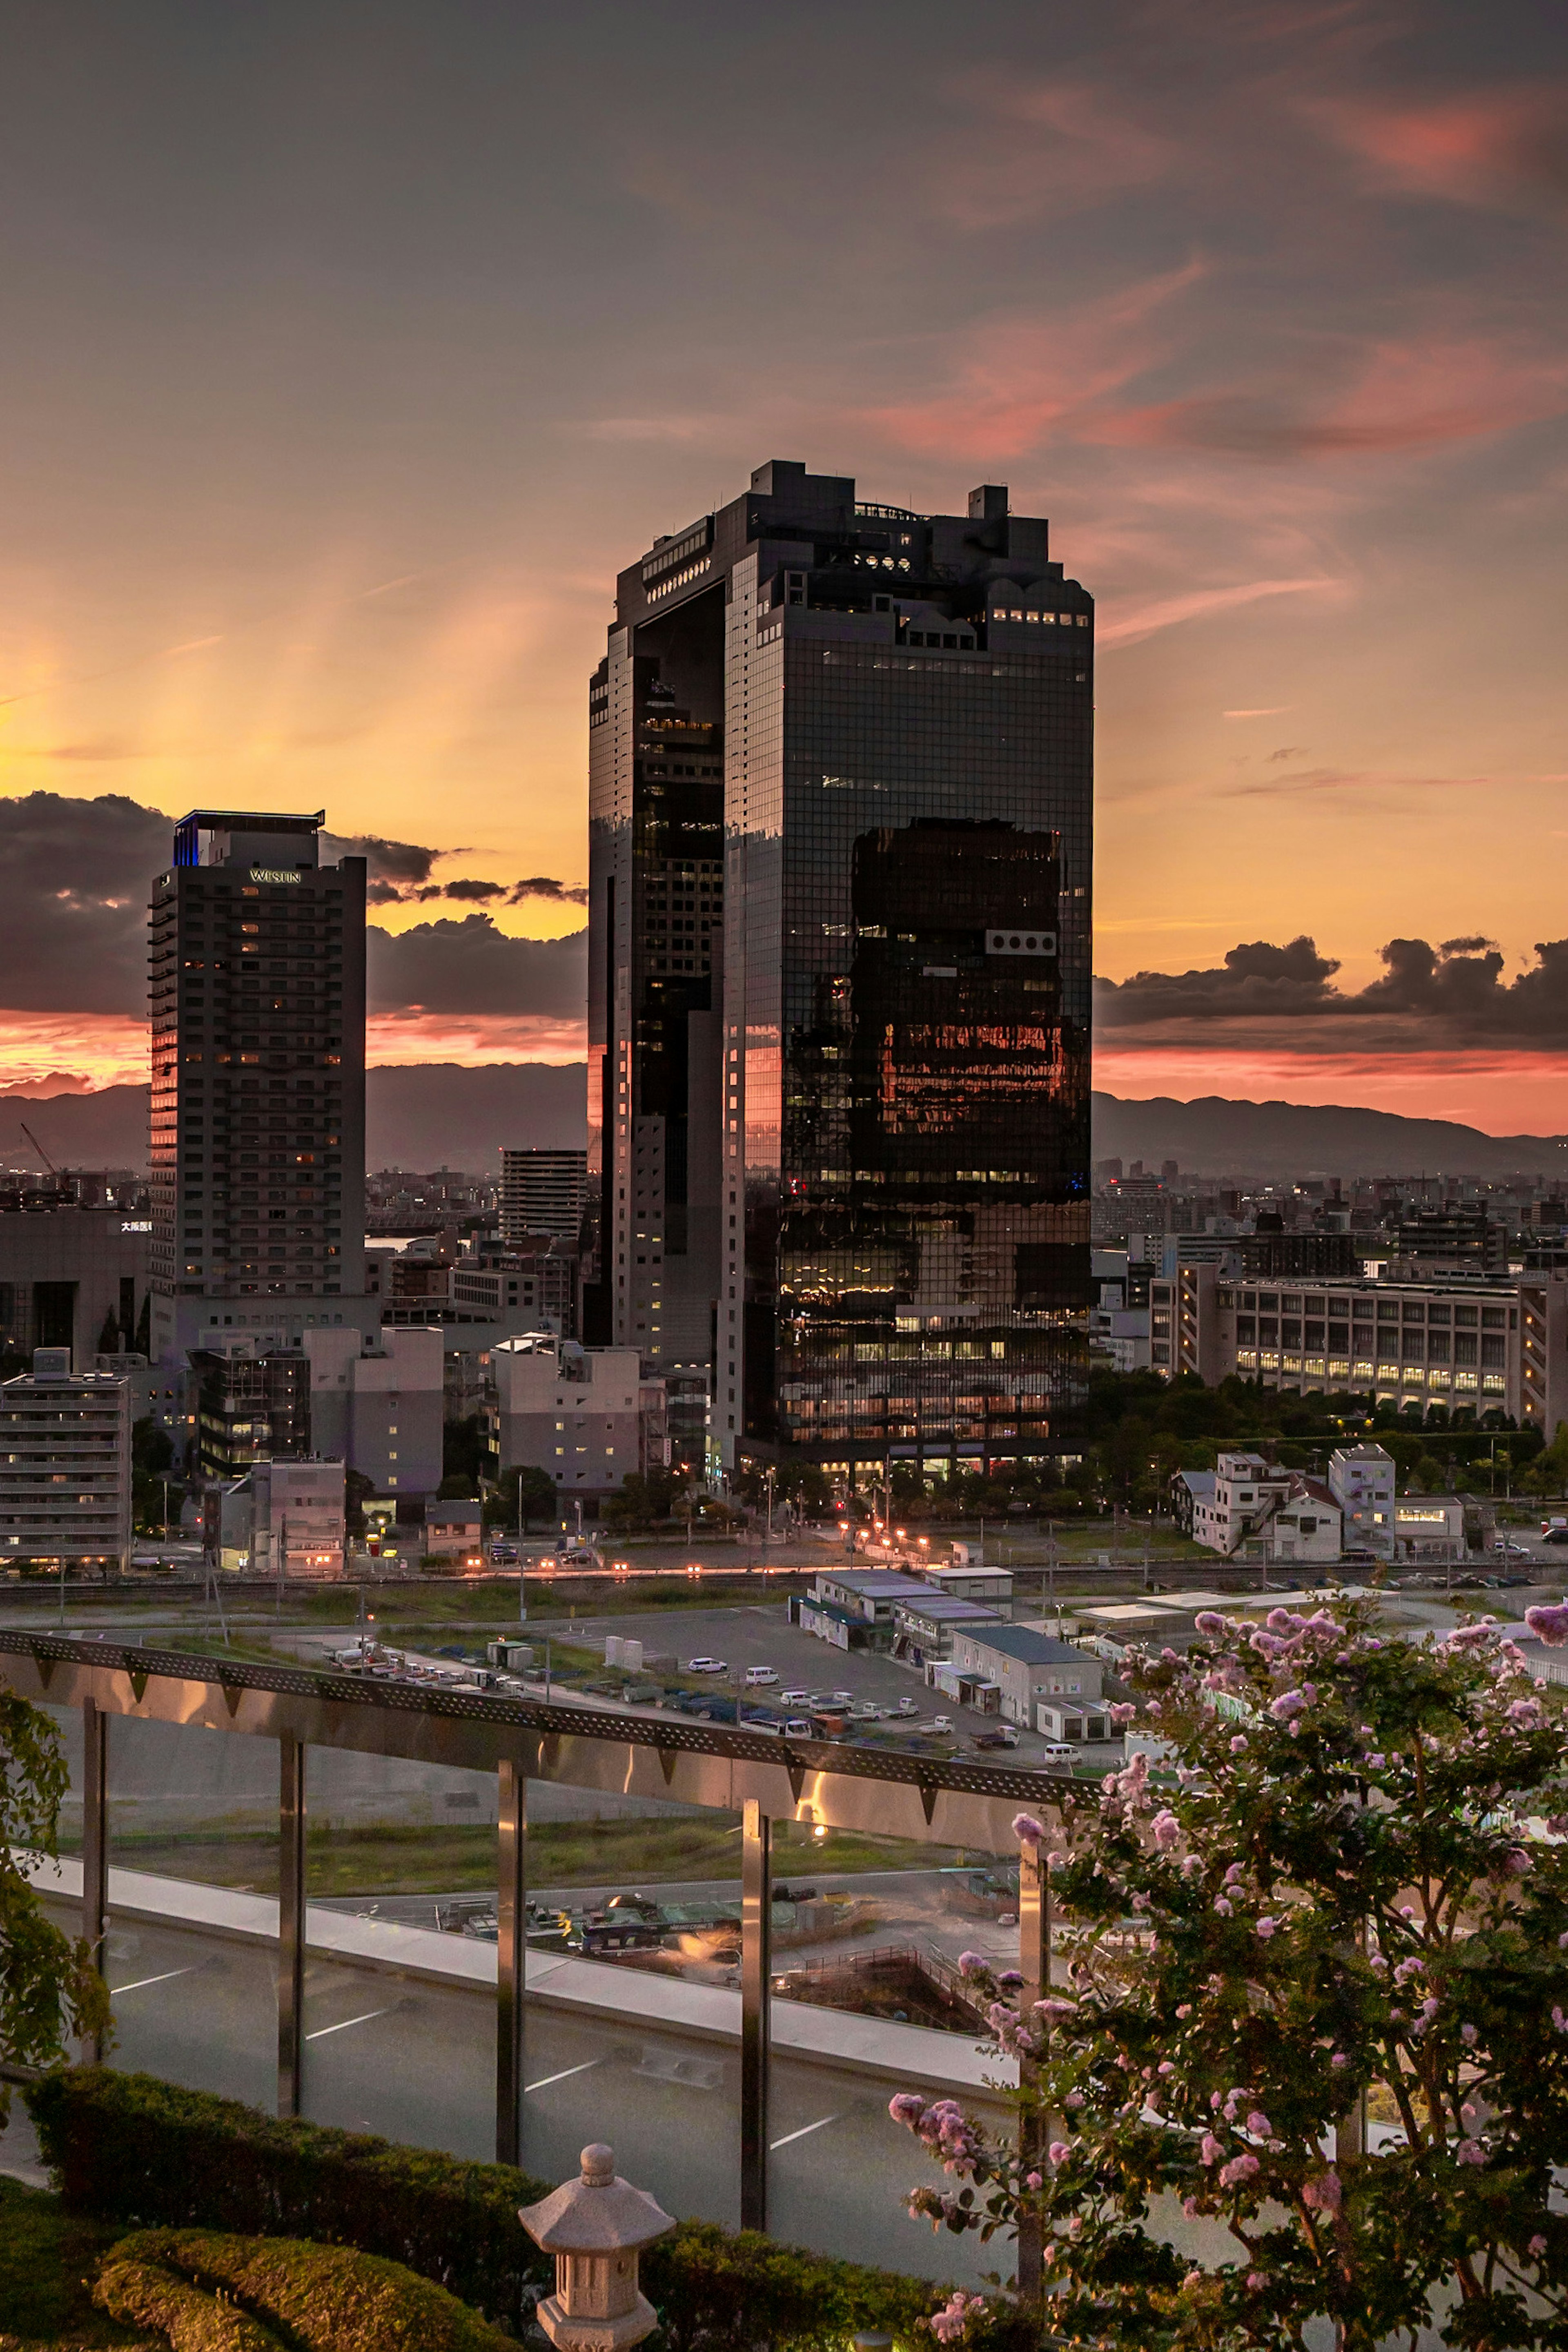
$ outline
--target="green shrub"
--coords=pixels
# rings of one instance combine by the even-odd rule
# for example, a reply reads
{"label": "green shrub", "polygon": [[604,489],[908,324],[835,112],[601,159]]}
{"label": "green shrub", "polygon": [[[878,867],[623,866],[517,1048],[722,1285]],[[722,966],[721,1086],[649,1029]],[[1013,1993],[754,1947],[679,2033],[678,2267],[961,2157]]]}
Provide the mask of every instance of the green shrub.
{"label": "green shrub", "polygon": [[[525,2326],[538,2292],[553,2282],[553,2266],[525,2234],[516,2212],[554,2187],[506,2166],[469,2162],[301,2121],[277,2121],[246,2105],[138,2074],[84,2068],[51,2074],[26,2093],[46,2160],[70,2210],[148,2227],[213,2229],[352,2248],[402,2265],[514,2331]],[[886,2329],[907,2352],[936,2352],[936,2338],[917,2323],[946,2299],[946,2285],[819,2256],[759,2235],[688,2221],[648,2249],[642,2259],[643,2288],[663,2319],[653,2352],[746,2352],[766,2341],[778,2352],[839,2352],[854,2331]],[[1022,2352],[1035,2334],[1010,2303],[1001,2302],[966,2341],[977,2352]]]}
{"label": "green shrub", "polygon": [[305,2122],[277,2120],[244,2104],[187,2090],[150,2076],[95,2068],[56,2072],[26,2092],[46,2161],[69,2210],[140,2225],[222,2229],[352,2246],[403,2264],[497,2319],[517,2322],[553,2272],[516,2220],[518,2205],[538,2200],[553,2186],[507,2167],[477,2164]]}
{"label": "green shrub", "polygon": [[455,2297],[403,2266],[352,2249],[298,2241],[199,2231],[147,2231],[124,2239],[104,2261],[94,2287],[94,2300],[122,2323],[156,2328],[178,2352],[273,2352],[303,2345],[311,2352],[507,2352],[507,2341]]}

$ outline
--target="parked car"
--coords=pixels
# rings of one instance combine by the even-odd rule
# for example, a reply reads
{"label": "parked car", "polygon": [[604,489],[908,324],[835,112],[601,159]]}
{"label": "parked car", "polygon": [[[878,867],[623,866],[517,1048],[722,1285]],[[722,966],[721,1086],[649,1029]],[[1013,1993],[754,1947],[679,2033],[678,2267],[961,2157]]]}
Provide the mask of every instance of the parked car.
{"label": "parked car", "polygon": [[1528,1559],[1531,1556],[1528,1547],[1504,1538],[1495,1538],[1491,1548],[1493,1551],[1510,1557]]}
{"label": "parked car", "polygon": [[955,1727],[951,1718],[946,1715],[938,1714],[932,1718],[931,1728],[934,1733],[949,1736],[954,1732]]}
{"label": "parked car", "polygon": [[896,1703],[896,1714],[905,1717],[918,1714],[918,1702],[909,1696],[901,1696]]}
{"label": "parked car", "polygon": [[684,1672],[706,1675],[721,1674],[727,1672],[727,1663],[719,1658],[708,1656],[696,1656],[685,1663]]}
{"label": "parked car", "polygon": [[976,1748],[985,1750],[1009,1749],[1018,1747],[1019,1738],[1017,1731],[1009,1727],[997,1727],[972,1735],[972,1744]]}
{"label": "parked car", "polygon": [[779,1678],[776,1671],[768,1665],[747,1667],[745,1675],[746,1685],[750,1687],[776,1685]]}
{"label": "parked car", "polygon": [[856,1695],[852,1691],[841,1688],[833,1690],[831,1695],[832,1700],[836,1703],[843,1705],[853,1705]]}
{"label": "parked car", "polygon": [[1079,1751],[1070,1743],[1047,1743],[1042,1751],[1042,1760],[1048,1764],[1065,1764],[1071,1768],[1078,1759]]}
{"label": "parked car", "polygon": [[1558,1524],[1544,1532],[1542,1539],[1546,1545],[1556,1546],[1568,1545],[1568,1526]]}
{"label": "parked car", "polygon": [[799,1706],[809,1704],[811,1696],[810,1691],[804,1688],[783,1689],[779,1694],[780,1702],[785,1705]]}
{"label": "parked car", "polygon": [[785,1737],[796,1738],[810,1738],[814,1737],[814,1727],[808,1718],[791,1717],[786,1721],[783,1727]]}

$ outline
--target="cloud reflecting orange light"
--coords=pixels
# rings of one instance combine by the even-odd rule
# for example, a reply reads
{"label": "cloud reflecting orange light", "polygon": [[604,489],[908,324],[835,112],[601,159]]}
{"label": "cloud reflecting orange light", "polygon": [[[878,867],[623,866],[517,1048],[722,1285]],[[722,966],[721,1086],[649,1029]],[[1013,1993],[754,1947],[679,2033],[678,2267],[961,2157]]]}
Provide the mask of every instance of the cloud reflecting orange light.
{"label": "cloud reflecting orange light", "polygon": [[1106,1047],[1094,1055],[1095,1088],[1126,1098],[1168,1096],[1184,1102],[1212,1096],[1233,1099],[1364,1107],[1411,1117],[1457,1121],[1499,1134],[1553,1134],[1568,1130],[1568,1054],[1527,1051],[1488,1053],[1419,1052],[1402,1055],[1327,1055],[1232,1051],[1218,1045],[1189,1050]]}
{"label": "cloud reflecting orange light", "polygon": [[[145,1083],[148,1074],[147,1024],[135,1019],[82,1014],[52,1015],[0,1009],[0,1094],[10,1091],[47,1094],[89,1091],[119,1085]],[[561,1064],[583,1059],[586,1030],[580,1022],[412,1013],[371,1016],[367,1024],[367,1058],[371,1066],[455,1062],[465,1064],[525,1061]]]}

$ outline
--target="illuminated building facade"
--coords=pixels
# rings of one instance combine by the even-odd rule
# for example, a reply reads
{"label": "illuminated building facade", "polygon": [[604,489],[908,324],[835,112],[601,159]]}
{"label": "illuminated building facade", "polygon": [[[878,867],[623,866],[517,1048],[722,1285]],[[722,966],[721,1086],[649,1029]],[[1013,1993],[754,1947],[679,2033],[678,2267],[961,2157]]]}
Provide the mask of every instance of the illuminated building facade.
{"label": "illuminated building facade", "polygon": [[[1053,1429],[1082,1391],[1088,1292],[1089,1015],[1092,794],[1092,604],[1050,558],[1046,522],[1009,514],[1005,488],[977,489],[966,516],[925,516],[856,500],[854,482],[778,461],[758,469],[746,496],[659,547],[622,577],[610,659],[596,677],[590,1189],[600,1208],[597,1296],[622,1345],[668,1331],[674,1157],[654,1106],[668,1099],[672,1038],[650,1018],[657,990],[703,988],[685,1015],[684,1232],[716,1237],[688,1297],[687,1347],[711,1300],[711,1444],[722,1465],[804,1457],[849,1474],[901,1456],[932,1469],[1057,1451]],[[723,853],[683,863],[669,853],[689,836]],[[656,729],[666,703],[688,754],[677,781],[674,730]],[[666,676],[665,644],[683,648],[679,671]]]}

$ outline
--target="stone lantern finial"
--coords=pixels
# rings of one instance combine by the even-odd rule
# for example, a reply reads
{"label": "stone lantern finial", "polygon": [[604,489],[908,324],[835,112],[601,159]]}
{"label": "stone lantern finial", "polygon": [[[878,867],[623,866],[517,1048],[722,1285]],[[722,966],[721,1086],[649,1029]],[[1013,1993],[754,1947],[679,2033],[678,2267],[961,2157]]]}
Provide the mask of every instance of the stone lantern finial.
{"label": "stone lantern finial", "polygon": [[653,2198],[615,2174],[612,2148],[594,2143],[581,2151],[580,2178],[562,2185],[535,2206],[518,2210],[520,2220],[536,2243],[556,2256],[556,2292],[538,2305],[535,2317],[558,2352],[627,2352],[657,2326],[657,2315],[638,2289],[639,2249],[675,2226]]}

